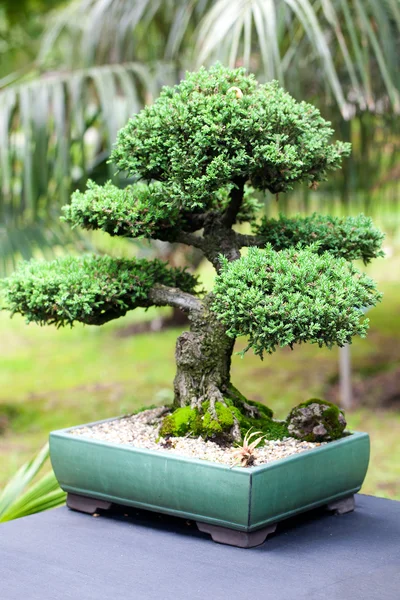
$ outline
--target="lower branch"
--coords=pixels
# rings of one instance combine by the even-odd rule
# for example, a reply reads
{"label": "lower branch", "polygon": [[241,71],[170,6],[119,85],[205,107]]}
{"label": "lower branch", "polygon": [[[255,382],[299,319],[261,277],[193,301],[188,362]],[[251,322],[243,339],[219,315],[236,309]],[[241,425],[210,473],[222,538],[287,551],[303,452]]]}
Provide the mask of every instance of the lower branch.
{"label": "lower branch", "polygon": [[176,243],[180,243],[194,247],[204,251],[204,240],[201,236],[197,235],[188,232],[180,231],[177,235],[175,241]]}
{"label": "lower branch", "polygon": [[254,247],[264,248],[266,244],[266,239],[258,236],[244,234],[236,233],[236,239],[237,243],[240,248],[245,247],[251,247],[256,246]]}
{"label": "lower branch", "polygon": [[170,306],[179,308],[185,311],[200,311],[203,305],[201,301],[193,295],[182,291],[178,288],[169,287],[157,283],[149,292],[149,298],[155,306]]}

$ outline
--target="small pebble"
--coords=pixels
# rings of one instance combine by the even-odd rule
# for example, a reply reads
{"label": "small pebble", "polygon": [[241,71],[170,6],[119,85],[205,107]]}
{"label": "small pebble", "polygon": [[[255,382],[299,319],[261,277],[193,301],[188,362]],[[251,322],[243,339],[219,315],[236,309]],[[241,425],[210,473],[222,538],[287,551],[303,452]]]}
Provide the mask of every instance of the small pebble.
{"label": "small pebble", "polygon": [[[225,464],[229,466],[238,466],[238,459],[234,454],[238,446],[228,445],[222,447],[215,442],[198,437],[172,437],[167,440],[159,437],[159,429],[166,411],[163,407],[143,411],[135,415],[112,420],[89,427],[84,426],[71,430],[69,434],[119,444],[128,445],[138,448],[178,454],[178,455]],[[253,467],[268,463],[321,446],[323,444],[307,442],[288,437],[281,440],[266,440],[264,445],[255,449]]]}

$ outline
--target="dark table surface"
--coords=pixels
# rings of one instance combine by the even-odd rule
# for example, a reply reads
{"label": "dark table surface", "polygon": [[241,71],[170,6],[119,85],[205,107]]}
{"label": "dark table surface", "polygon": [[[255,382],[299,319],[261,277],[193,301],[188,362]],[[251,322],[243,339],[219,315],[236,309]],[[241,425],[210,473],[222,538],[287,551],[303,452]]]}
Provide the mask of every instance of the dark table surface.
{"label": "dark table surface", "polygon": [[0,600],[204,600],[224,600],[228,599],[253,600],[400,600],[400,502],[359,495],[356,499],[356,512],[340,516],[335,516],[320,510],[283,522],[263,546],[248,550],[216,544],[205,534],[199,532],[191,522],[131,509],[129,513],[103,513],[98,518],[61,508],[0,525]]}

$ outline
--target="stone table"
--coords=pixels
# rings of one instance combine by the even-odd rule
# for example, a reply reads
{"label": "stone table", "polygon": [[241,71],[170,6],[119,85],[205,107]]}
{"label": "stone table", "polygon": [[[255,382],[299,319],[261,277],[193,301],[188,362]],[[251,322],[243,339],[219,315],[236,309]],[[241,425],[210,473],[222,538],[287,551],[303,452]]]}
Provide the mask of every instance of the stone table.
{"label": "stone table", "polygon": [[279,524],[276,532],[261,546],[249,550],[216,544],[205,534],[199,532],[191,522],[134,509],[124,509],[94,517],[72,511],[64,507],[0,525],[0,600],[219,600],[365,600],[400,600],[400,502],[360,495],[356,498],[356,512],[340,516],[334,516],[322,510],[317,510]]}

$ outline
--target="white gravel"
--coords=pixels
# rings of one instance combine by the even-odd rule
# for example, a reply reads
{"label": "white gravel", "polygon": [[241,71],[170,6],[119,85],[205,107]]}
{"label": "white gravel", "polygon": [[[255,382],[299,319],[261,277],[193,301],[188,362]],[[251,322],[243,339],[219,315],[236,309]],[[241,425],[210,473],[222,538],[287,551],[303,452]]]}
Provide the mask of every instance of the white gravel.
{"label": "white gravel", "polygon": [[[238,457],[234,455],[237,447],[230,445],[223,447],[212,441],[206,441],[199,437],[172,437],[167,440],[159,437],[159,428],[166,410],[164,407],[146,410],[135,415],[109,421],[89,427],[80,427],[69,431],[70,434],[117,444],[129,445],[134,447],[173,453],[188,457],[220,463],[232,466],[238,466]],[[322,445],[323,444],[300,441],[294,438],[288,437],[281,440],[267,440],[264,446],[258,447],[254,452],[254,459],[253,466],[264,464],[306,451]]]}

